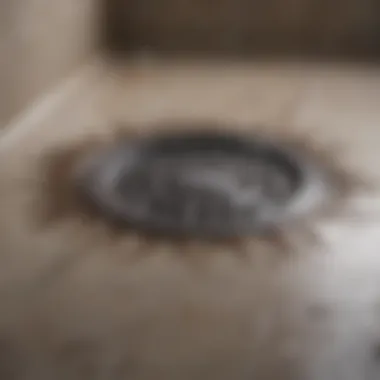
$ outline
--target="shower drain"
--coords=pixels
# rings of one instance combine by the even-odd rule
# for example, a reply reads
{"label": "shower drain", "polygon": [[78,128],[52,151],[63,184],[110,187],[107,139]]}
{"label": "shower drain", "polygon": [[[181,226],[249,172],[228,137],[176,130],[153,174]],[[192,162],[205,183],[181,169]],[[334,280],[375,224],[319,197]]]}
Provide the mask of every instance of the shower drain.
{"label": "shower drain", "polygon": [[79,168],[79,183],[81,191],[104,213],[133,227],[164,233],[211,237],[228,237],[257,234],[310,210],[321,201],[325,184],[323,171],[307,159],[275,143],[252,137],[203,132],[204,133],[172,134],[133,139],[108,147],[87,159]]}

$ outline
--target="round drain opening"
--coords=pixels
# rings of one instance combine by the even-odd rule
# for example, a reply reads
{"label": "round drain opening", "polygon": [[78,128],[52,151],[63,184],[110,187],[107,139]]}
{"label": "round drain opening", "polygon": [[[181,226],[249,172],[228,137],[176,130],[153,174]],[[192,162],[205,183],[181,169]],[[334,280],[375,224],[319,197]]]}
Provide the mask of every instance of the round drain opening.
{"label": "round drain opening", "polygon": [[211,237],[227,237],[247,235],[259,233],[282,222],[284,218],[296,208],[299,199],[310,181],[309,169],[303,160],[280,146],[259,139],[212,133],[185,134],[159,136],[130,140],[109,148],[91,158],[80,170],[81,188],[86,194],[104,213],[127,223],[132,227],[147,229],[163,233]]}

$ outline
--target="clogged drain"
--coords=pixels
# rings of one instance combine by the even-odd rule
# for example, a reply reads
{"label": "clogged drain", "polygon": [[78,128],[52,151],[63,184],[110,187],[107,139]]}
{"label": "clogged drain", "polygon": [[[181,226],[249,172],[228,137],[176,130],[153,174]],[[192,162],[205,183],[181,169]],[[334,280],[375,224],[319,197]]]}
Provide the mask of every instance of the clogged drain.
{"label": "clogged drain", "polygon": [[157,136],[129,140],[115,146],[109,147],[91,158],[79,168],[80,189],[104,213],[134,228],[145,229],[165,234],[186,235],[201,237],[230,237],[257,234],[282,222],[302,193],[308,180],[308,168],[300,158],[283,148],[259,139],[205,132],[184,134]]}

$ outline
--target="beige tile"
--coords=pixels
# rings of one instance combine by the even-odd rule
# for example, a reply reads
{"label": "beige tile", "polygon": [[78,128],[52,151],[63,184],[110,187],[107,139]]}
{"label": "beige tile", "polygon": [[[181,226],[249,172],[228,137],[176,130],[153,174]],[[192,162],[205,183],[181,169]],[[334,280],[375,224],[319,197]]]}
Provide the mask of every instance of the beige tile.
{"label": "beige tile", "polygon": [[[90,369],[107,377],[113,370],[132,380],[165,379],[185,380],[189,379],[328,380],[374,380],[380,377],[375,351],[380,338],[378,326],[380,293],[379,177],[377,170],[380,113],[378,109],[380,72],[363,68],[260,64],[239,64],[147,62],[117,68],[98,63],[74,79],[51,110],[46,105],[18,122],[0,141],[0,242],[0,304],[8,311],[0,315],[0,333],[21,339],[22,354],[43,359],[41,380],[55,378],[58,370],[64,378],[82,378],[77,367],[86,362]],[[45,157],[63,147],[98,136],[105,140],[121,127],[131,132],[156,131],[156,123],[166,120],[216,120],[250,133],[272,131],[273,135],[305,138],[305,144],[314,143],[331,150],[331,156],[358,174],[371,176],[375,186],[372,194],[360,192],[348,202],[352,217],[306,218],[304,227],[288,231],[290,253],[278,242],[260,242],[253,238],[241,245],[218,246],[197,242],[179,247],[171,241],[153,242],[137,234],[127,233],[116,234],[103,221],[90,221],[75,213],[43,225],[38,217],[50,199],[47,191]],[[20,361],[19,370],[31,371],[26,362]],[[71,342],[78,344],[77,351],[69,351]],[[317,240],[308,240],[309,233],[316,234]],[[338,145],[343,146],[343,152],[334,149]]]}

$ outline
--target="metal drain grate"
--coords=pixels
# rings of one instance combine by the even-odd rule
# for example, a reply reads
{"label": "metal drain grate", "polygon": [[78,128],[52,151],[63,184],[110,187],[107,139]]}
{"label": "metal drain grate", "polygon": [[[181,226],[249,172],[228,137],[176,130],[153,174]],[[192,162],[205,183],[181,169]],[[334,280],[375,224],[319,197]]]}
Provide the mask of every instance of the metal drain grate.
{"label": "metal drain grate", "polygon": [[147,229],[163,233],[210,237],[228,237],[257,234],[281,222],[302,204],[311,200],[315,185],[323,182],[309,181],[315,177],[311,166],[304,160],[281,146],[256,138],[248,138],[241,136],[205,132],[171,135],[163,135],[126,141],[116,146],[110,147],[92,158],[80,170],[80,183],[82,191],[105,213],[136,228]]}

